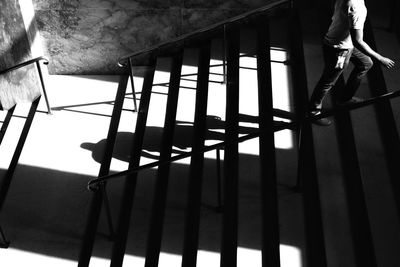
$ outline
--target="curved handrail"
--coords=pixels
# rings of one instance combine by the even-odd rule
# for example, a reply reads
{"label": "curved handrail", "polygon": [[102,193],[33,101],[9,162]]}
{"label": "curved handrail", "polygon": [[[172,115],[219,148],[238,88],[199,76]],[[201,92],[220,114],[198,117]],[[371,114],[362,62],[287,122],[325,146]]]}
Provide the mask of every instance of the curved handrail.
{"label": "curved handrail", "polygon": [[240,20],[248,18],[248,17],[257,15],[266,11],[269,11],[275,8],[285,4],[291,4],[292,7],[292,0],[278,0],[264,6],[242,14],[223,21],[212,25],[184,35],[178,37],[166,42],[135,52],[119,58],[118,61],[118,66],[122,67],[126,66],[127,62],[130,58],[145,54],[165,47],[197,37],[198,35],[213,31],[230,23],[236,22]]}
{"label": "curved handrail", "polygon": [[50,63],[49,62],[48,58],[41,56],[36,58],[35,58],[25,62],[18,64],[14,66],[1,71],[0,70],[0,75],[4,74],[9,72],[23,67],[32,64],[36,62],[43,61],[45,62],[42,62],[46,65]]}

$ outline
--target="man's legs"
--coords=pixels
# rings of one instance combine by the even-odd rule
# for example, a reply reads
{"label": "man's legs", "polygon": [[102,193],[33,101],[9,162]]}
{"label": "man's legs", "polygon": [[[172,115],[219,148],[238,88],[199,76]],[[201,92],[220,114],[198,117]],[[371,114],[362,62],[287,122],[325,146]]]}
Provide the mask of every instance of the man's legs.
{"label": "man's legs", "polygon": [[351,56],[350,61],[354,64],[354,68],[351,73],[347,81],[344,89],[341,93],[341,102],[345,102],[350,100],[354,95],[359,87],[362,79],[373,65],[373,62],[370,57],[366,55],[357,49],[355,47]]}
{"label": "man's legs", "polygon": [[[351,53],[351,50],[342,50],[327,46],[324,45],[323,49],[325,57],[325,67],[320,79],[315,88],[312,94],[310,101],[310,111],[320,111],[322,107],[322,102],[326,95],[329,91],[335,84],[343,71],[348,65]],[[338,63],[341,57],[345,57],[342,66],[338,66]]]}

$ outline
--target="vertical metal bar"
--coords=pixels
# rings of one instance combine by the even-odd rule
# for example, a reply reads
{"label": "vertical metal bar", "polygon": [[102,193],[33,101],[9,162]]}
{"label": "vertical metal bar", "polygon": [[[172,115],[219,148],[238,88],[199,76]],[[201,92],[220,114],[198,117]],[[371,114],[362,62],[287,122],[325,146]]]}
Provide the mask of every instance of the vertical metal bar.
{"label": "vertical metal bar", "polygon": [[[114,106],[107,136],[106,144],[99,173],[99,177],[109,174],[109,171],[112,158],[112,154],[116,138],[124,101],[128,78],[129,77],[125,75],[120,77]],[[88,218],[86,223],[85,230],[80,252],[78,266],[81,267],[87,267],[89,264],[92,252],[99,219],[100,218],[101,208],[103,201],[103,190],[96,190],[93,194],[88,215]],[[101,183],[100,187],[104,187],[105,185]]]}
{"label": "vertical metal bar", "polygon": [[133,68],[131,58],[129,58],[128,62],[129,74],[131,86],[133,99],[134,103],[134,110],[136,113],[137,109],[137,101],[135,89],[134,85]]}
{"label": "vertical metal bar", "polygon": [[[146,254],[145,267],[156,267],[158,264],[159,256],[161,248],[162,234],[167,197],[169,176],[170,167],[170,163],[158,167],[156,183],[151,216]],[[160,161],[170,160],[171,156],[176,122],[177,107],[179,92],[181,74],[183,55],[183,51],[180,51],[173,56],[172,60],[168,94],[167,104],[160,153]]]}
{"label": "vertical metal bar", "polygon": [[[398,216],[400,216],[400,166],[398,163],[398,158],[400,154],[400,145],[399,134],[396,126],[396,122],[391,105],[389,100],[388,100],[381,103],[374,105],[376,113],[379,130],[385,153],[385,160],[386,160],[394,197],[395,198]],[[379,96],[387,93],[388,92],[384,76],[380,66],[377,62],[368,73],[368,79],[372,96]],[[364,35],[366,40],[371,47],[376,50],[377,49],[371,25],[368,19],[365,24],[365,31]]]}
{"label": "vertical metal bar", "polygon": [[15,110],[15,106],[13,107],[7,111],[7,114],[3,122],[2,126],[0,130],[0,145],[2,142],[6,132],[11,119],[13,114]]}
{"label": "vertical metal bar", "polygon": [[223,28],[223,37],[222,41],[223,51],[223,65],[222,63],[223,71],[223,84],[226,84],[227,80],[226,69],[226,48],[226,25],[224,25]]}
{"label": "vertical metal bar", "polygon": [[[239,160],[238,151],[238,142],[225,146],[224,171],[224,205],[222,223],[221,267],[235,267],[237,264],[238,220],[238,164]],[[239,108],[239,51],[240,33],[238,28],[233,25],[229,25],[226,30],[227,34],[227,84],[226,88],[227,92],[226,101],[226,140],[234,140],[238,138]]]}
{"label": "vertical metal bar", "polygon": [[[368,213],[359,164],[351,119],[349,112],[344,111],[335,115],[337,137],[341,162],[343,173],[343,178],[346,195],[347,203],[349,210],[350,225],[352,237],[354,245],[355,257],[357,266],[369,267],[377,266],[375,253],[370,226]],[[342,76],[335,87],[333,92],[337,92],[344,89],[344,80]],[[334,99],[338,98],[333,93]]]}
{"label": "vertical metal bar", "polygon": [[42,88],[43,93],[45,100],[48,111],[48,114],[52,114],[51,108],[47,94],[43,77],[42,71],[40,66],[40,62],[38,61],[36,61],[36,64],[40,80]]}
{"label": "vertical metal bar", "polygon": [[[111,262],[111,267],[122,266],[126,245],[129,228],[130,219],[132,210],[137,178],[137,173],[127,175],[123,188],[123,193],[120,207],[120,211],[116,228],[115,239],[113,247]],[[129,168],[134,168],[139,166],[144,137],[152,88],[155,69],[156,59],[151,58],[145,73],[142,92],[141,99],[137,116],[137,120],[134,138],[131,151],[129,166]]]}
{"label": "vertical metal bar", "polygon": [[267,267],[280,267],[279,237],[279,226],[278,207],[277,186],[274,132],[272,86],[271,67],[270,62],[270,37],[268,21],[265,19],[257,25],[257,68],[259,112],[259,125],[261,134],[259,139],[260,145],[261,193],[262,231],[262,266]]}
{"label": "vertical metal bar", "polygon": [[10,244],[10,243],[6,238],[2,228],[0,226],[0,238],[1,236],[0,244],[0,248],[8,248]]}
{"label": "vertical metal bar", "polygon": [[110,237],[108,238],[113,239],[114,235],[114,229],[112,219],[111,211],[107,194],[106,187],[106,183],[101,183],[100,186],[102,191],[103,197],[103,201],[105,209],[107,221],[108,222]]}
{"label": "vertical metal bar", "polygon": [[[2,126],[0,130],[0,145],[2,142],[9,124],[13,114],[15,110],[15,106],[13,107],[7,111],[7,114],[3,122]],[[0,236],[1,234],[0,247],[3,248],[8,248],[10,243],[6,238],[1,226],[0,227]]]}
{"label": "vertical metal bar", "polygon": [[20,156],[31,126],[36,111],[41,97],[40,96],[32,102],[30,109],[25,122],[19,139],[17,144],[9,166],[4,177],[1,182],[0,189],[0,210],[2,209],[4,202],[10,186],[13,175],[17,166],[18,162]]}
{"label": "vertical metal bar", "polygon": [[327,267],[325,246],[320,201],[316,164],[312,131],[311,125],[304,119],[307,112],[308,102],[307,78],[306,73],[303,46],[303,42],[301,26],[298,11],[294,8],[290,17],[290,28],[289,32],[290,36],[290,54],[292,65],[291,73],[294,87],[293,89],[297,121],[301,124],[301,139],[299,139],[300,147],[298,158],[298,179],[302,182],[304,213],[306,240],[306,266],[313,267]]}
{"label": "vertical metal bar", "polygon": [[217,212],[221,212],[223,207],[222,196],[222,184],[221,165],[221,161],[220,150],[218,147],[216,150],[216,161],[217,167],[216,165],[217,171],[217,208]]}
{"label": "vertical metal bar", "polygon": [[184,241],[182,260],[182,266],[185,267],[196,266],[198,242],[199,234],[200,214],[203,174],[204,153],[198,153],[205,146],[206,129],[207,103],[210,63],[210,51],[211,45],[209,41],[202,44],[199,51],[198,68],[198,75],[196,93],[196,97],[194,127],[192,139],[192,152],[194,153],[191,158],[189,182],[188,187],[188,201],[186,211]]}

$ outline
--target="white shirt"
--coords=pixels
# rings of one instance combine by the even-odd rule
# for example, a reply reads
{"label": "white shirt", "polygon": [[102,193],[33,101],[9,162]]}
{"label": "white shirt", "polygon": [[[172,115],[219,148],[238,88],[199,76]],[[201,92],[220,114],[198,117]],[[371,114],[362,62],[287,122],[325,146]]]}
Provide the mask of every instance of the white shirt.
{"label": "white shirt", "polygon": [[367,10],[365,5],[364,0],[337,0],[335,4],[335,10],[332,18],[332,22],[324,39],[325,43],[336,48],[345,49],[353,48],[353,45],[350,34],[350,29],[358,29],[363,30],[367,14]]}

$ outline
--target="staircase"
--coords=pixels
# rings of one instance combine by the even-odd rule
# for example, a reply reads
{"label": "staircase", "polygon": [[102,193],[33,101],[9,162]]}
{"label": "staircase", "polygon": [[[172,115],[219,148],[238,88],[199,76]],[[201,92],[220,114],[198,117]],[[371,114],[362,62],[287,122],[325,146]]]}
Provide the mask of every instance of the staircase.
{"label": "staircase", "polygon": [[[128,74],[120,76],[104,149],[99,155],[100,168],[97,178],[90,180],[85,195],[91,198],[84,219],[83,236],[78,238],[79,253],[73,254],[79,266],[98,266],[97,257],[104,257],[110,266],[127,266],[138,264],[148,267],[162,265],[167,254],[181,255],[171,266],[245,266],[397,266],[397,245],[400,241],[398,220],[399,208],[399,168],[396,160],[400,152],[396,113],[398,91],[388,92],[385,74],[376,63],[359,91],[368,101],[338,109],[330,106],[320,117],[334,117],[335,124],[328,128],[315,127],[307,113],[308,96],[323,64],[318,37],[330,17],[329,1],[321,1],[312,8],[296,7],[292,1],[278,0],[264,7],[163,44],[120,58],[119,64]],[[135,117],[123,133],[121,125],[127,106],[133,106]],[[129,168],[118,173],[111,167],[115,158],[129,162]],[[368,21],[365,37],[375,47],[374,32]],[[133,261],[133,255],[143,256],[143,262]],[[278,144],[282,136],[286,137],[286,147]],[[12,177],[11,173],[7,187],[3,185],[4,199]],[[203,262],[205,254],[211,258],[215,261]],[[242,260],[243,251],[252,252]],[[323,27],[315,27],[316,22]]]}
{"label": "staircase", "polygon": [[[292,130],[298,143],[298,157],[297,184],[290,190],[302,192],[306,244],[306,252],[304,262],[306,266],[328,266],[322,207],[320,189],[314,145],[314,131],[311,123],[314,118],[307,117],[308,88],[300,20],[290,1],[277,1],[264,8],[164,44],[120,59],[120,66],[127,66],[136,106],[136,102],[133,73],[136,66],[146,66],[134,139],[127,171],[110,175],[108,170],[118,125],[118,121],[128,77],[122,77],[110,128],[106,152],[99,178],[91,181],[88,186],[94,193],[84,241],[80,256],[79,266],[88,266],[94,242],[98,220],[102,204],[107,195],[106,184],[115,179],[124,179],[123,193],[115,233],[112,237],[111,266],[122,266],[125,253],[133,207],[136,186],[141,171],[157,166],[157,170],[145,254],[145,266],[158,266],[163,237],[171,163],[190,156],[190,161],[184,218],[184,233],[182,243],[182,266],[196,266],[199,241],[204,164],[204,153],[211,150],[224,148],[221,221],[221,266],[237,266],[239,187],[239,143],[249,139],[259,138],[260,198],[261,242],[260,246],[262,266],[280,266],[280,237],[277,187],[278,183],[274,132],[286,129]],[[375,66],[368,77],[372,90],[371,98],[366,102],[341,109],[333,109],[320,116],[334,116],[346,203],[349,214],[350,233],[354,252],[354,261],[357,266],[378,266],[372,236],[370,222],[350,112],[374,104],[384,147],[385,155],[397,207],[398,171],[395,160],[400,151],[398,134],[389,99],[399,96],[398,92],[388,93],[379,66]],[[173,156],[174,133],[177,122],[176,118],[183,60],[186,49],[194,49],[198,53],[195,110],[192,135],[191,151]],[[153,81],[158,59],[170,57],[168,92],[168,98],[158,160],[150,164],[140,165],[141,154],[146,133],[146,123],[149,110],[153,108],[150,104],[154,85]],[[206,146],[207,118],[207,98],[210,73],[211,48],[217,40],[223,45],[222,54],[217,55],[223,62],[222,78],[226,81],[226,109],[222,141],[213,146]],[[258,115],[255,119],[258,125],[254,132],[240,137],[239,86],[240,56],[255,57],[258,85]],[[268,47],[277,46],[289,52],[290,71],[292,76],[293,112],[273,108],[271,58]],[[250,33],[255,43],[250,52],[240,45],[240,36]],[[368,21],[366,31],[366,38],[374,46],[373,34]],[[318,12],[329,15],[328,2],[319,6]],[[280,33],[273,32],[273,25],[278,21]],[[327,15],[319,24],[324,25],[331,16]],[[338,86],[343,86],[343,80]]]}

